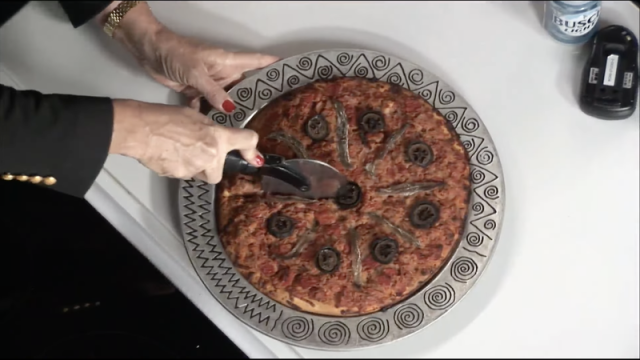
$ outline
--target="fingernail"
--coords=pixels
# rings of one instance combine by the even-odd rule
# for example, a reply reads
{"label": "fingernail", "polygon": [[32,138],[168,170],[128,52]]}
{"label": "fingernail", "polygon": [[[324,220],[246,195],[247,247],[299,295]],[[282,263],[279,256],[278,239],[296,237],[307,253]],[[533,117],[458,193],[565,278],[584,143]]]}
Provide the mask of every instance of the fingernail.
{"label": "fingernail", "polygon": [[260,166],[264,165],[265,160],[263,156],[259,154],[256,157],[255,161],[258,166]]}
{"label": "fingernail", "polygon": [[230,100],[225,100],[222,105],[222,107],[225,112],[229,113],[234,111],[236,107],[235,106]]}

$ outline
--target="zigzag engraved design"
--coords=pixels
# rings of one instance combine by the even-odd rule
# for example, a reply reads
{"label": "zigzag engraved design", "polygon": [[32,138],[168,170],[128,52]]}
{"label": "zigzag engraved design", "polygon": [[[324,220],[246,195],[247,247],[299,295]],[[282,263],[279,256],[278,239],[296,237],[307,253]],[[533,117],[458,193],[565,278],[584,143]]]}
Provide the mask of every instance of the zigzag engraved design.
{"label": "zigzag engraved design", "polygon": [[[186,243],[190,244],[195,254],[195,258],[202,261],[200,267],[207,270],[206,274],[210,281],[212,286],[238,309],[242,309],[242,313],[248,315],[250,320],[256,319],[257,323],[267,327],[276,311],[276,304],[262,296],[257,295],[245,286],[239,284],[241,279],[232,267],[225,264],[224,254],[218,248],[220,244],[214,243],[216,238],[213,234],[212,220],[207,215],[211,213],[212,202],[204,197],[209,195],[211,190],[207,184],[196,180],[188,180],[182,189],[185,193],[184,197],[186,212],[182,214],[187,220],[182,224],[189,230],[184,231],[187,236]],[[210,247],[209,252],[197,242],[199,231],[201,237],[206,238],[206,245]],[[200,201],[200,205],[195,203],[194,198]],[[274,323],[279,320],[282,314],[280,314]],[[205,256],[205,252],[210,256]]]}

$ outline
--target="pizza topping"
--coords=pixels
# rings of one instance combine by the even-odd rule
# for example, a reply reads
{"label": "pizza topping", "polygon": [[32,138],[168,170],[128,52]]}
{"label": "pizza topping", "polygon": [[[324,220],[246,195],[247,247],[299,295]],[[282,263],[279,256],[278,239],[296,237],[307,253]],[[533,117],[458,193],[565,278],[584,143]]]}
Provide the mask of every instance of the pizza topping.
{"label": "pizza topping", "polygon": [[281,260],[289,260],[295,257],[299,256],[303,249],[314,239],[316,234],[315,231],[318,223],[314,223],[313,227],[302,234],[298,240],[295,246],[288,252],[284,255],[274,255],[274,258]]}
{"label": "pizza topping", "polygon": [[337,128],[336,132],[338,156],[341,163],[343,167],[347,169],[351,169],[352,167],[349,156],[348,141],[348,118],[345,110],[343,105],[338,101],[334,100],[332,101],[337,117]]}
{"label": "pizza topping", "polygon": [[314,141],[321,141],[327,138],[329,134],[329,125],[323,115],[319,114],[314,116],[307,120],[304,126],[305,133]]}
{"label": "pizza topping", "polygon": [[292,136],[282,131],[277,131],[268,135],[267,139],[277,140],[277,141],[285,143],[295,153],[298,158],[307,159],[308,155],[304,146],[299,140]]}
{"label": "pizza topping", "polygon": [[268,194],[264,199],[263,197],[264,201],[292,203],[314,203],[318,201],[314,199],[309,199],[291,195],[280,195]]}
{"label": "pizza topping", "polygon": [[361,200],[361,189],[358,184],[353,182],[349,182],[343,186],[339,188],[335,199],[338,206],[340,208],[343,210],[351,209],[359,204]]}
{"label": "pizza topping", "polygon": [[350,228],[348,233],[349,243],[351,249],[352,259],[352,268],[354,279],[354,285],[358,287],[362,287],[362,257],[358,242],[359,242],[359,235],[355,228]]}
{"label": "pizza topping", "polygon": [[399,237],[417,247],[421,247],[419,242],[414,235],[394,224],[390,221],[384,217],[376,213],[370,212],[366,214],[375,221],[380,224],[385,226]]}
{"label": "pizza topping", "polygon": [[358,123],[359,127],[366,133],[374,133],[383,131],[385,127],[385,123],[383,115],[377,111],[367,111],[360,116]]}
{"label": "pizza topping", "polygon": [[371,243],[370,253],[371,252],[373,259],[382,264],[388,264],[392,262],[398,252],[398,242],[388,237],[378,238]]}
{"label": "pizza topping", "polygon": [[411,196],[423,192],[429,191],[443,186],[445,184],[441,182],[426,182],[422,183],[416,183],[404,184],[396,185],[385,188],[381,188],[376,191],[379,193],[385,195],[394,195]]}
{"label": "pizza topping", "polygon": [[406,149],[406,154],[410,162],[419,166],[425,168],[432,162],[434,157],[433,152],[430,146],[425,143],[421,141],[414,141],[409,144]]}
{"label": "pizza topping", "polygon": [[359,117],[358,122],[359,134],[362,142],[365,146],[369,147],[367,136],[368,134],[378,133],[384,131],[385,125],[383,114],[377,111],[366,111]]}
{"label": "pizza topping", "polygon": [[408,128],[410,124],[404,124],[401,128],[392,133],[387,139],[382,150],[378,153],[375,159],[370,163],[365,166],[365,170],[369,173],[370,176],[375,176],[375,171],[376,163],[382,160],[396,144],[398,140],[402,137]]}
{"label": "pizza topping", "polygon": [[292,218],[279,214],[274,214],[267,219],[267,229],[270,234],[277,238],[282,239],[287,237],[291,235],[293,231],[295,223]]}
{"label": "pizza topping", "polygon": [[331,247],[324,247],[317,253],[316,258],[316,266],[321,272],[326,273],[331,273],[338,269],[340,265],[340,256],[339,252],[335,249]]}
{"label": "pizza topping", "polygon": [[438,220],[439,216],[439,211],[438,207],[434,204],[428,201],[420,201],[414,205],[411,209],[409,218],[412,225],[417,228],[429,228]]}

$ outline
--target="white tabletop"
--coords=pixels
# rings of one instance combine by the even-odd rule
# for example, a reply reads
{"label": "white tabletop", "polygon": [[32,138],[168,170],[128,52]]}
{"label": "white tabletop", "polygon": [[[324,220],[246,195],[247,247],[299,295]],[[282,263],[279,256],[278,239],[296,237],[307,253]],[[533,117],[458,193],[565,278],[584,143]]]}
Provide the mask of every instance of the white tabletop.
{"label": "white tabletop", "polygon": [[[198,306],[208,317],[251,357],[639,357],[639,111],[627,120],[614,122],[597,120],[582,113],[577,106],[576,94],[586,48],[562,45],[551,39],[540,25],[539,6],[528,2],[253,2],[156,2],[151,6],[163,23],[184,34],[197,36],[229,49],[265,51],[284,57],[308,51],[329,48],[367,48],[392,54],[425,67],[455,88],[478,111],[496,143],[504,170],[508,200],[500,242],[489,267],[467,297],[437,322],[412,337],[372,350],[343,353],[315,351],[288,346],[250,330],[222,308],[201,284],[188,258],[179,232],[176,182],[160,178],[130,159],[111,156],[87,199]],[[50,92],[97,95],[177,104],[176,96],[147,77],[124,51],[91,25],[75,31],[55,3],[32,3],[0,31],[0,64],[19,86]],[[640,37],[639,10],[630,2],[603,2],[603,23],[625,25]]]}

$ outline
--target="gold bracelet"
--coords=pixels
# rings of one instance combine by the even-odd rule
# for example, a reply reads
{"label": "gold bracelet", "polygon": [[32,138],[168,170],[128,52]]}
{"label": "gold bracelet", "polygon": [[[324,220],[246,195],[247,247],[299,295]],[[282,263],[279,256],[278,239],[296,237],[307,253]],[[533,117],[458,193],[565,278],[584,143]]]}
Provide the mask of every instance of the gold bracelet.
{"label": "gold bracelet", "polygon": [[119,24],[120,22],[129,11],[139,4],[146,1],[122,1],[109,15],[103,29],[110,37],[113,37],[114,32]]}

